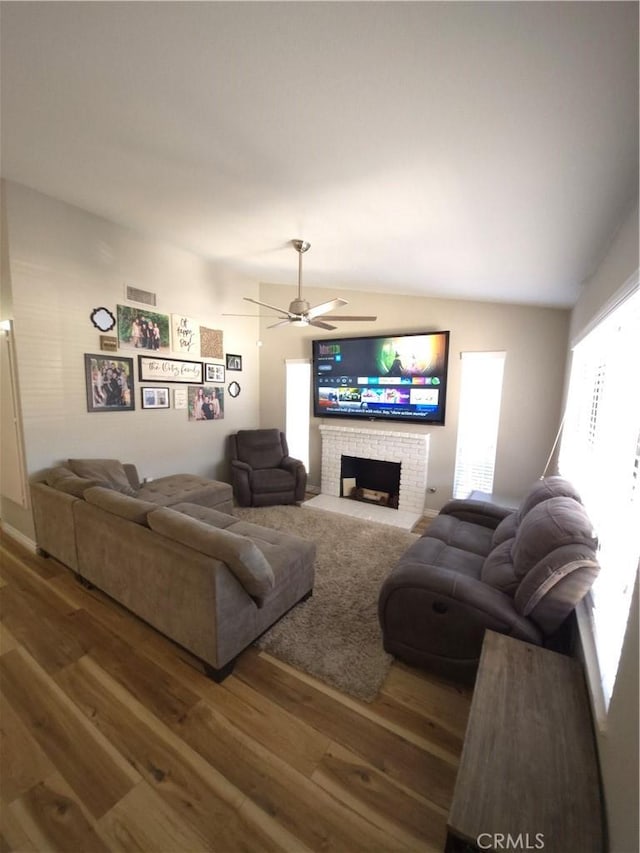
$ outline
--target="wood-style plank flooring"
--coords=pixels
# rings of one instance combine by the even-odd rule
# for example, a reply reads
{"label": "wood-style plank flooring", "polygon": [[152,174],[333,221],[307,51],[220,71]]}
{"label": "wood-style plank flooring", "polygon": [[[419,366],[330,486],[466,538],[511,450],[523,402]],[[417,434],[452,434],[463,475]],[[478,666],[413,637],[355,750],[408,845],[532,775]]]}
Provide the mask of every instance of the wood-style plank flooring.
{"label": "wood-style plank flooring", "polygon": [[293,851],[441,851],[470,702],[470,692],[396,663],[374,703],[359,702],[251,647],[242,655],[233,674],[219,686],[203,676],[196,660],[99,592],[84,590],[62,564],[33,555],[5,535],[0,541],[0,750],[0,853],[131,851],[162,853]]}

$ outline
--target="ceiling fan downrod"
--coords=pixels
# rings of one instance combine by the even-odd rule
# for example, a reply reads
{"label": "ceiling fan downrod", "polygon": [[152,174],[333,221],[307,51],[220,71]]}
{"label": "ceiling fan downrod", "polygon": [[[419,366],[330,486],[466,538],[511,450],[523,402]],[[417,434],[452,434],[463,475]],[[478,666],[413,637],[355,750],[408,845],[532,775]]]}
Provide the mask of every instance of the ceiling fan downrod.
{"label": "ceiling fan downrod", "polygon": [[302,273],[302,254],[309,250],[311,243],[298,239],[291,240],[293,246],[299,254],[298,273],[298,300],[301,301]]}

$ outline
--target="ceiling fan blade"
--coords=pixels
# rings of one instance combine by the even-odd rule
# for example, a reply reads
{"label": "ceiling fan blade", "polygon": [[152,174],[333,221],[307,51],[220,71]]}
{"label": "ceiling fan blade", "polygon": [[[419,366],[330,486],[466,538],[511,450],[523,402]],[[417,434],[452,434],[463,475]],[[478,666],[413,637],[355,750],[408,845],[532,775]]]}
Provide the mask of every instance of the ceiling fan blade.
{"label": "ceiling fan blade", "polygon": [[260,306],[269,308],[278,312],[282,315],[291,316],[289,310],[274,306],[267,303],[262,302],[249,297],[243,297],[244,300],[255,304]]}
{"label": "ceiling fan blade", "polygon": [[315,327],[318,327],[329,330],[333,330],[337,328],[337,327],[326,322],[320,320],[310,319],[308,324]]}
{"label": "ceiling fan blade", "polygon": [[334,321],[377,321],[377,316],[358,316],[354,315],[350,316],[336,315],[330,315],[327,319]]}
{"label": "ceiling fan blade", "polygon": [[309,309],[307,316],[311,318],[321,315],[341,306],[349,303],[345,300],[338,298],[317,305]]}
{"label": "ceiling fan blade", "polygon": [[268,325],[267,328],[269,329],[276,328],[282,326],[291,324],[292,321],[289,319],[283,319],[285,320],[280,320],[280,321],[273,324]]}
{"label": "ceiling fan blade", "polygon": [[221,316],[235,317],[256,318],[264,318],[273,319],[275,315],[265,315],[257,314],[259,315],[254,314],[250,315],[249,314],[233,313],[229,313],[223,312]]}

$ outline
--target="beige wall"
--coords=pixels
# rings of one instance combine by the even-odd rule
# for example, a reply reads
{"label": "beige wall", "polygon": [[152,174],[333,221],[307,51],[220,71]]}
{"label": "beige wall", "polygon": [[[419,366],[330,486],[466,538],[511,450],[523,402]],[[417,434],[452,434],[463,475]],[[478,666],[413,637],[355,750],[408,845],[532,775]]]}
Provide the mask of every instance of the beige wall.
{"label": "beige wall", "polygon": [[[241,295],[257,295],[257,284],[234,275],[197,256],[147,237],[10,182],[5,185],[7,252],[13,302],[2,307],[14,320],[27,466],[29,474],[72,456],[115,457],[138,464],[140,476],[155,477],[183,471],[227,479],[225,436],[239,428],[259,426],[257,320],[222,317],[222,313],[244,311]],[[90,312],[101,305],[116,313],[116,304],[125,304],[124,282],[157,294],[157,311],[166,314],[181,313],[199,320],[203,326],[224,330],[225,350],[244,355],[243,372],[226,376],[238,379],[243,391],[235,400],[225,396],[225,419],[220,421],[188,422],[186,410],[140,410],[136,364],[135,412],[87,413],[83,354],[100,352],[98,331],[90,322]],[[30,514],[5,498],[2,502],[2,520],[30,538],[34,535]],[[135,356],[135,351],[122,349],[118,355]]]}
{"label": "beige wall", "polygon": [[[284,363],[287,358],[311,358],[311,339],[336,336],[450,329],[449,383],[445,427],[431,427],[405,423],[367,424],[371,428],[430,433],[429,485],[438,491],[427,498],[427,507],[437,511],[451,496],[455,459],[461,351],[506,350],[504,385],[494,487],[497,493],[518,498],[541,475],[559,424],[567,345],[569,311],[504,304],[388,295],[355,291],[330,292],[305,286],[305,296],[313,305],[335,295],[349,300],[344,314],[378,314],[376,323],[340,323],[336,332],[307,328],[285,327],[267,330],[268,320],[262,320],[261,397],[260,424],[283,427],[285,418]],[[287,306],[296,293],[296,287],[261,284],[260,299],[271,304]],[[310,483],[320,483],[320,419],[312,419],[311,440]],[[349,427],[353,420],[333,421]]]}
{"label": "beige wall", "polygon": [[[638,850],[639,837],[638,808],[639,797],[638,770],[638,682],[638,674],[640,665],[638,642],[638,585],[637,579],[617,676],[604,730],[597,730],[598,745],[608,821],[610,853],[627,853]],[[639,258],[638,225],[638,211],[637,206],[625,220],[595,274],[584,286],[579,300],[571,315],[571,337],[577,339],[610,302],[616,291],[638,276]],[[637,382],[629,391],[637,393]]]}

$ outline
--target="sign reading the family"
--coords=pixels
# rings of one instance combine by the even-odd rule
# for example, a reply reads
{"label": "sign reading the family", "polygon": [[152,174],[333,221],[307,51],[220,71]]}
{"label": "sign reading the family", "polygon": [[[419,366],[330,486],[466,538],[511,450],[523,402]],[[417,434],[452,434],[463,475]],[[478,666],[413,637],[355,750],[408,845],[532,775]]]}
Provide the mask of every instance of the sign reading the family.
{"label": "sign reading the family", "polygon": [[198,322],[191,318],[180,315],[172,314],[172,350],[177,353],[195,355],[200,355],[200,327]]}
{"label": "sign reading the family", "polygon": [[203,366],[201,361],[193,361],[138,355],[139,381],[154,381],[194,383],[202,383]]}

